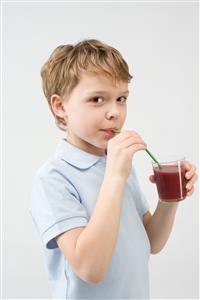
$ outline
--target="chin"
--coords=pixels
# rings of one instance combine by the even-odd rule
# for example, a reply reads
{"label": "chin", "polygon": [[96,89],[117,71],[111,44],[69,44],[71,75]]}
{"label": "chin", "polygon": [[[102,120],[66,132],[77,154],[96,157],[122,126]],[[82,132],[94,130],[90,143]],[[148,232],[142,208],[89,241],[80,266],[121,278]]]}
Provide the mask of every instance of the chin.
{"label": "chin", "polygon": [[98,148],[99,149],[105,150],[107,147],[107,141],[96,141],[98,140],[92,142],[91,140],[90,144],[94,147]]}
{"label": "chin", "polygon": [[106,150],[107,148],[108,141],[105,142],[105,141],[101,143],[99,143],[97,147],[103,150]]}

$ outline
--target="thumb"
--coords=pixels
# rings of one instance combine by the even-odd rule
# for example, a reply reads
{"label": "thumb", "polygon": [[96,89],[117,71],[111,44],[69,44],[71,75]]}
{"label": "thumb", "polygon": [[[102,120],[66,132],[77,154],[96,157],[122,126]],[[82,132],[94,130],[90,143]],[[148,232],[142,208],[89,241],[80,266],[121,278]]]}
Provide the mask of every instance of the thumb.
{"label": "thumb", "polygon": [[156,176],[152,175],[150,177],[149,175],[149,180],[153,183],[155,183],[155,177]]}

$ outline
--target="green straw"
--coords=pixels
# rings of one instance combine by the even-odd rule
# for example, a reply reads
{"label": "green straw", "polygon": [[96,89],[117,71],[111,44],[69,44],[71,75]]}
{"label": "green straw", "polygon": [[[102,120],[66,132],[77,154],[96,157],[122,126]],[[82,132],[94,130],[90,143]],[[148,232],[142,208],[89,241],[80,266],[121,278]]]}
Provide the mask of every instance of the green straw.
{"label": "green straw", "polygon": [[154,162],[158,164],[159,168],[162,169],[163,167],[153,155],[148,149],[145,149],[145,150],[154,161]]}
{"label": "green straw", "polygon": [[[163,167],[153,155],[148,149],[145,149],[145,150],[154,161],[154,162],[158,164],[159,168],[162,169]],[[120,133],[122,131],[118,130],[112,130],[112,132],[116,133]]]}
{"label": "green straw", "polygon": [[120,133],[122,131],[120,130],[112,130],[112,132],[116,133]]}

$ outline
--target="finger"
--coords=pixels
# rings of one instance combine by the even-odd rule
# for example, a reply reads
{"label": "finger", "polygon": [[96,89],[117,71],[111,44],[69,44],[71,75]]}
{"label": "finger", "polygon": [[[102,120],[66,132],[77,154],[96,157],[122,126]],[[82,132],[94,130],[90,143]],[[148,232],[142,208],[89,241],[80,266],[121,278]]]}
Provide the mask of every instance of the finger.
{"label": "finger", "polygon": [[139,133],[133,130],[125,130],[120,133],[123,133],[136,136],[140,137]]}
{"label": "finger", "polygon": [[150,175],[149,178],[149,180],[153,183],[155,183],[155,176],[154,175]]}
{"label": "finger", "polygon": [[189,162],[188,161],[184,161],[183,164],[185,170],[188,171],[191,169],[193,165]]}
{"label": "finger", "polygon": [[133,131],[123,131],[120,133],[116,133],[116,134],[113,139],[117,141],[122,142],[126,139],[130,137],[141,138],[137,132]]}
{"label": "finger", "polygon": [[183,164],[184,166],[187,170],[191,168],[191,163],[188,161],[183,161]]}
{"label": "finger", "polygon": [[186,186],[187,189],[190,190],[196,181],[197,179],[197,175],[195,174],[189,181]]}
{"label": "finger", "polygon": [[190,170],[185,173],[185,177],[186,179],[190,179],[194,174],[196,170],[196,167],[193,165],[192,164],[190,169],[188,169]]}
{"label": "finger", "polygon": [[131,145],[142,144],[145,146],[147,146],[144,142],[144,141],[139,138],[134,137],[130,137],[128,138],[124,141],[120,143],[120,146],[124,148],[127,148],[131,146]]}
{"label": "finger", "polygon": [[133,145],[132,145],[127,148],[126,149],[128,153],[128,154],[132,155],[136,152],[139,151],[144,150],[148,147],[146,145],[142,144],[135,144]]}
{"label": "finger", "polygon": [[130,133],[128,132],[124,132],[124,131],[120,133],[116,133],[114,137],[110,139],[110,142],[115,143],[119,143],[124,142],[127,138],[131,137]]}
{"label": "finger", "polygon": [[189,196],[191,196],[192,195],[194,191],[194,187],[191,187],[193,188],[189,191],[188,191],[186,195]]}

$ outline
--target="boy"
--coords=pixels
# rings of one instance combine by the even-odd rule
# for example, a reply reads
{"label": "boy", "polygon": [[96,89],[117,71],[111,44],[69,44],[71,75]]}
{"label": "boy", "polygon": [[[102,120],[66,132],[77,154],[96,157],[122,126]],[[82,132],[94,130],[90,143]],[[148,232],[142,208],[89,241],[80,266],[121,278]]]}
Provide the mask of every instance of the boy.
{"label": "boy", "polygon": [[[170,233],[178,204],[177,203],[165,204],[159,202],[155,212],[151,215],[148,204],[140,188],[132,162],[134,154],[138,151],[145,150],[147,146],[138,133],[131,131],[123,131],[119,134],[112,133],[112,129],[121,129],[125,121],[127,111],[126,100],[128,96],[128,84],[132,77],[129,73],[128,65],[117,50],[97,40],[85,40],[75,45],[65,45],[57,47],[42,68],[43,90],[58,127],[67,132],[67,137],[60,140],[53,158],[46,163],[39,169],[35,178],[32,198],[31,213],[43,241],[50,281],[54,298],[79,299],[149,299],[148,261],[150,253],[154,254],[159,252],[166,242]],[[193,193],[193,185],[196,180],[195,167],[189,163],[185,163],[187,169],[186,176],[189,180],[188,195]],[[149,178],[154,183],[154,176]]]}

